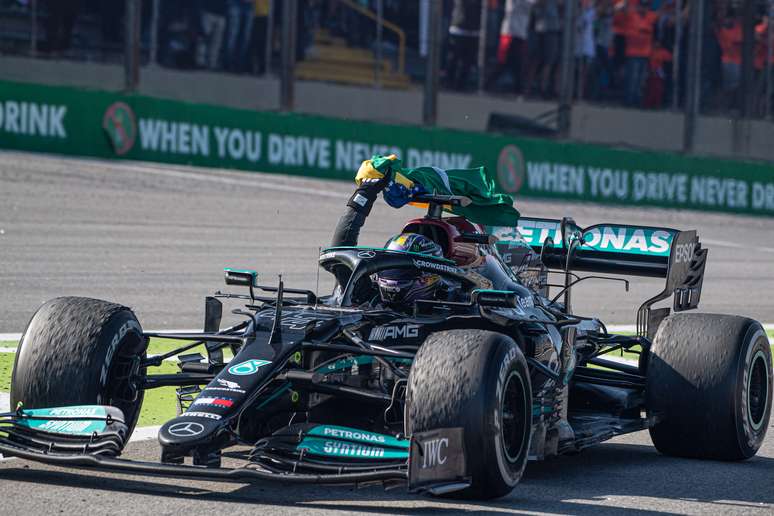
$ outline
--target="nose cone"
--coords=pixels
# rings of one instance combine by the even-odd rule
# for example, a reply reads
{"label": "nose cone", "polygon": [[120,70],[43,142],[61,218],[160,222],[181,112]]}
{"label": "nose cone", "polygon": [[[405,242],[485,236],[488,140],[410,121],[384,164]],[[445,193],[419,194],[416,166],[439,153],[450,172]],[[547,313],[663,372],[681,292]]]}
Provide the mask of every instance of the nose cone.
{"label": "nose cone", "polygon": [[195,417],[185,414],[164,424],[160,430],[158,436],[158,440],[162,447],[188,448],[209,440],[212,437],[219,426],[219,421],[201,417]]}

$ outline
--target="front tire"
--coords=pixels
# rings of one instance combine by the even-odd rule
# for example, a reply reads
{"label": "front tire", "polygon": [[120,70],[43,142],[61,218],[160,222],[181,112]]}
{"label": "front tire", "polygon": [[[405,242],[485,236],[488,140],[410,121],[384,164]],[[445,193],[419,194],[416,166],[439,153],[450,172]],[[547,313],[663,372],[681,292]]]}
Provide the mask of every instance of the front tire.
{"label": "front tire", "polygon": [[138,320],[129,308],[105,301],[75,297],[61,297],[49,301],[39,308],[27,326],[17,349],[11,382],[11,396],[12,409],[20,402],[27,408],[35,408],[98,404],[115,406],[122,410],[130,436],[139,416],[144,393],[130,384],[130,376],[144,373],[139,368],[139,363],[145,356],[147,343]]}
{"label": "front tire", "polygon": [[532,424],[532,397],[530,379],[526,360],[521,350],[512,338],[498,333],[479,330],[453,330],[432,334],[421,347],[413,363],[409,377],[407,395],[407,430],[409,434],[441,428],[460,427],[464,428],[464,443],[468,473],[472,480],[471,486],[450,496],[472,499],[489,499],[507,495],[520,480],[527,462]]}
{"label": "front tire", "polygon": [[650,350],[647,373],[646,402],[648,415],[659,421],[649,430],[653,443],[661,453],[673,456],[722,460],[743,460],[754,456],[763,442],[769,422],[772,404],[772,359],[767,334],[758,321],[738,316],[706,314],[674,314],[661,323]]}

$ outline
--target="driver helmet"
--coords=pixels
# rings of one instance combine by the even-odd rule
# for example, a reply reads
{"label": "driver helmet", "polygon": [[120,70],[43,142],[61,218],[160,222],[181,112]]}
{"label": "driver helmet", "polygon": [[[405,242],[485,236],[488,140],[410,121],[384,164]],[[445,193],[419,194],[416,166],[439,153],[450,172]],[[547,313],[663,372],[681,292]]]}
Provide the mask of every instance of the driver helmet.
{"label": "driver helmet", "polygon": [[[416,300],[435,299],[438,291],[444,284],[440,275],[412,269],[387,269],[376,274],[376,280],[382,302],[389,305],[412,305]],[[385,245],[385,249],[417,253],[437,257],[443,257],[442,248],[435,242],[424,236],[416,233],[403,233],[389,239]]]}

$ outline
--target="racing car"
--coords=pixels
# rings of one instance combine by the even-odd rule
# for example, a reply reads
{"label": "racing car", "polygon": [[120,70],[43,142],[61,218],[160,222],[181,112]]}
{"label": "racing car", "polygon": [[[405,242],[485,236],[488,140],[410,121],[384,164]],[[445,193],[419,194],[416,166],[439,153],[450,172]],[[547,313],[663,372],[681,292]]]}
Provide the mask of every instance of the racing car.
{"label": "racing car", "polygon": [[[470,204],[465,196],[425,194],[414,199],[427,204],[427,216],[408,221],[403,232],[431,237],[443,250],[443,256],[362,246],[338,246],[321,250],[318,266],[337,277],[338,289],[329,295],[285,287],[282,277],[272,285],[261,284],[257,271],[227,268],[223,274],[229,290],[206,297],[203,332],[145,332],[129,307],[96,299],[61,297],[47,302],[33,315],[18,346],[11,384],[12,412],[0,415],[0,453],[49,464],[174,477],[276,481],[296,483],[405,485],[412,492],[480,499],[506,496],[518,483],[528,462],[576,452],[619,435],[648,429],[656,448],[665,455],[718,460],[741,460],[753,457],[764,440],[772,405],[772,359],[767,337],[760,323],[744,317],[687,312],[698,307],[708,252],[694,231],[605,223],[582,228],[568,217],[559,220],[522,217],[510,226],[484,226],[464,217],[445,214],[445,208]],[[628,289],[627,275],[663,278],[665,288],[639,307],[635,335],[612,334],[600,319],[574,313],[572,291],[584,281],[618,281]],[[368,302],[374,295],[373,276],[385,270],[428,271],[462,286],[458,299],[421,299],[405,310]],[[158,430],[159,461],[143,462],[120,457],[138,420],[146,390],[174,386],[179,413]],[[147,355],[149,338],[180,340],[180,347],[160,355]],[[242,321],[221,329],[224,303],[239,304],[233,311]],[[178,357],[178,373],[153,372],[167,359]],[[634,363],[609,358],[622,350],[640,354]],[[671,307],[653,307],[671,298]]]}

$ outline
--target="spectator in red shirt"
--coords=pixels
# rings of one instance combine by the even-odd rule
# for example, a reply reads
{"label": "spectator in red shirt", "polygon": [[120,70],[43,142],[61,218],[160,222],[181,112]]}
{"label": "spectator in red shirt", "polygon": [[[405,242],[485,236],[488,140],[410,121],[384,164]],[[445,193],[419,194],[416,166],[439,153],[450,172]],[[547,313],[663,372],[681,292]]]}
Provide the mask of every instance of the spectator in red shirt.
{"label": "spectator in red shirt", "polygon": [[758,79],[756,88],[757,92],[756,98],[758,99],[758,112],[767,117],[766,109],[771,107],[771,102],[766,103],[767,88],[766,84],[767,80],[767,61],[771,53],[769,73],[774,74],[774,38],[769,39],[769,22],[768,17],[764,16],[762,20],[755,28],[756,43],[755,52],[755,59],[754,63]]}
{"label": "spectator in red shirt", "polygon": [[742,55],[743,34],[741,20],[733,11],[729,10],[728,15],[717,29],[716,34],[721,50],[722,72],[722,98],[731,103],[731,105],[736,105],[736,98],[740,84]]}
{"label": "spectator in red shirt", "polygon": [[649,71],[645,91],[645,97],[642,106],[646,108],[659,109],[663,107],[666,90],[666,82],[667,72],[664,66],[671,66],[672,58],[672,53],[667,49],[657,40],[654,45],[653,51],[649,59]]}
{"label": "spectator in red shirt", "polygon": [[625,95],[625,105],[639,107],[642,99],[642,92],[648,68],[648,61],[652,53],[655,28],[655,24],[661,14],[649,9],[650,0],[639,0],[633,7],[626,6],[626,54],[625,77],[626,82]]}
{"label": "spectator in red shirt", "polygon": [[501,26],[497,60],[497,64],[487,81],[486,89],[491,89],[503,72],[510,71],[512,75],[514,93],[518,94],[522,93],[522,77],[524,73],[524,66],[531,9],[536,0],[506,0],[504,15]]}
{"label": "spectator in red shirt", "polygon": [[613,3],[612,10],[612,22],[611,26],[613,35],[612,44],[609,48],[608,54],[611,59],[612,67],[611,87],[619,89],[622,82],[622,75],[625,62],[626,34],[627,27],[626,4],[626,0]]}

